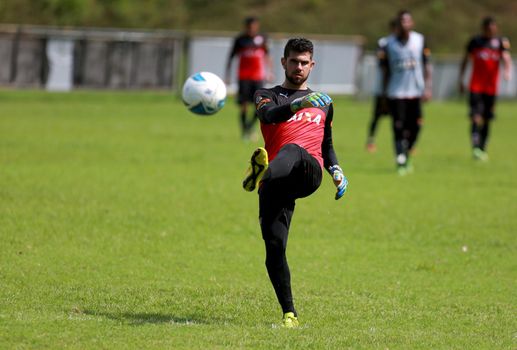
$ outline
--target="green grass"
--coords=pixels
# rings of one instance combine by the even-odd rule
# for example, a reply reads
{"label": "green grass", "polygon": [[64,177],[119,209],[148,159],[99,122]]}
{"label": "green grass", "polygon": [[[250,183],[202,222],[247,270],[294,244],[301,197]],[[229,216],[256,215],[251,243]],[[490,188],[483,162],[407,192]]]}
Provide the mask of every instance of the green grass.
{"label": "green grass", "polygon": [[256,145],[239,141],[236,108],[232,100],[218,115],[206,119],[188,114],[177,99],[165,94],[75,92],[70,94],[2,91],[0,101],[0,348],[73,348],[276,349],[324,348],[343,349],[508,349],[517,347],[517,176],[515,102],[500,101],[490,144],[490,163],[478,165],[470,157],[465,103],[461,102],[433,103],[425,107],[426,120],[414,162],[415,174],[402,178],[395,175],[388,119],[381,121],[378,140],[379,152],[370,156],[363,149],[371,103],[337,99],[334,126],[335,147],[351,186],[343,201],[333,201],[334,188],[328,175],[316,195],[297,202],[288,248],[294,295],[303,328],[294,331],[273,327],[282,317],[264,267],[264,250],[257,219],[257,197],[239,188],[248,157]]}

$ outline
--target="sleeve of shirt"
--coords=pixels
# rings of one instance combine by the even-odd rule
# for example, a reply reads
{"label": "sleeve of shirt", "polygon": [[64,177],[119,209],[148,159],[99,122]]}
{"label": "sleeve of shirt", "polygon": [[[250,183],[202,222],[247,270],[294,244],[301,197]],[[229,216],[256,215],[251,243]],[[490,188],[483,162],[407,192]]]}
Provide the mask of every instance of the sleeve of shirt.
{"label": "sleeve of shirt", "polygon": [[234,57],[238,53],[239,49],[239,37],[236,37],[234,40],[231,51],[230,52],[230,56],[229,54],[230,59]]}
{"label": "sleeve of shirt", "polygon": [[471,39],[468,43],[466,49],[467,53],[471,54],[473,50],[475,45],[475,39]]}
{"label": "sleeve of shirt", "polygon": [[324,168],[328,171],[329,168],[334,165],[339,165],[338,160],[335,151],[333,147],[332,133],[333,111],[333,107],[332,103],[329,107],[328,113],[326,117],[325,123],[324,134],[322,145],[322,155],[324,162]]}
{"label": "sleeve of shirt", "polygon": [[269,47],[268,42],[269,38],[265,35],[263,35],[264,40],[263,47],[265,53],[268,54],[269,54]]}
{"label": "sleeve of shirt", "polygon": [[292,117],[293,113],[290,108],[290,104],[288,103],[282,105],[278,105],[277,99],[272,91],[264,89],[260,89],[254,94],[254,98],[257,116],[262,123],[266,124],[270,124],[282,122],[287,120]]}

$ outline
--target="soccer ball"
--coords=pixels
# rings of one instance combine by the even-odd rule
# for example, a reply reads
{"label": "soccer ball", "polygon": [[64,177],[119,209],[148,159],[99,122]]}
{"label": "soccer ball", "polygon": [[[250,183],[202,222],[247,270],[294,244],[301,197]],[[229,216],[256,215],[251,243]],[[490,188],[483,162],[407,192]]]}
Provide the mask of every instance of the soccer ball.
{"label": "soccer ball", "polygon": [[219,111],[225,105],[226,91],[226,87],[223,81],[215,74],[208,72],[198,72],[189,77],[184,84],[182,92],[182,98],[184,103],[191,112],[200,115],[211,115]]}

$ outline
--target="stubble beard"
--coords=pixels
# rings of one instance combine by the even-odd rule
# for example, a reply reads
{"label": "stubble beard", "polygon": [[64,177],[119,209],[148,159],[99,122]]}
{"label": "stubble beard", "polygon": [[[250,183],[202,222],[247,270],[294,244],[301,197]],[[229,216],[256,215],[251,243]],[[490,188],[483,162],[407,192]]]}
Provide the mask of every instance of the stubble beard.
{"label": "stubble beard", "polygon": [[292,84],[295,85],[300,86],[304,83],[305,83],[309,76],[309,74],[306,76],[302,78],[296,78],[292,76],[289,75],[286,70],[285,74],[285,78]]}

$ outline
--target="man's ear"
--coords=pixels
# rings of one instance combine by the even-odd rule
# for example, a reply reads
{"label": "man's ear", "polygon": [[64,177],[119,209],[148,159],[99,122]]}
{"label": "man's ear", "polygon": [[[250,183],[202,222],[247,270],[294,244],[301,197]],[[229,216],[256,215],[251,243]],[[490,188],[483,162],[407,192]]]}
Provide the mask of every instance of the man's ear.
{"label": "man's ear", "polygon": [[281,57],[281,64],[285,71],[286,67],[286,59],[283,57]]}

